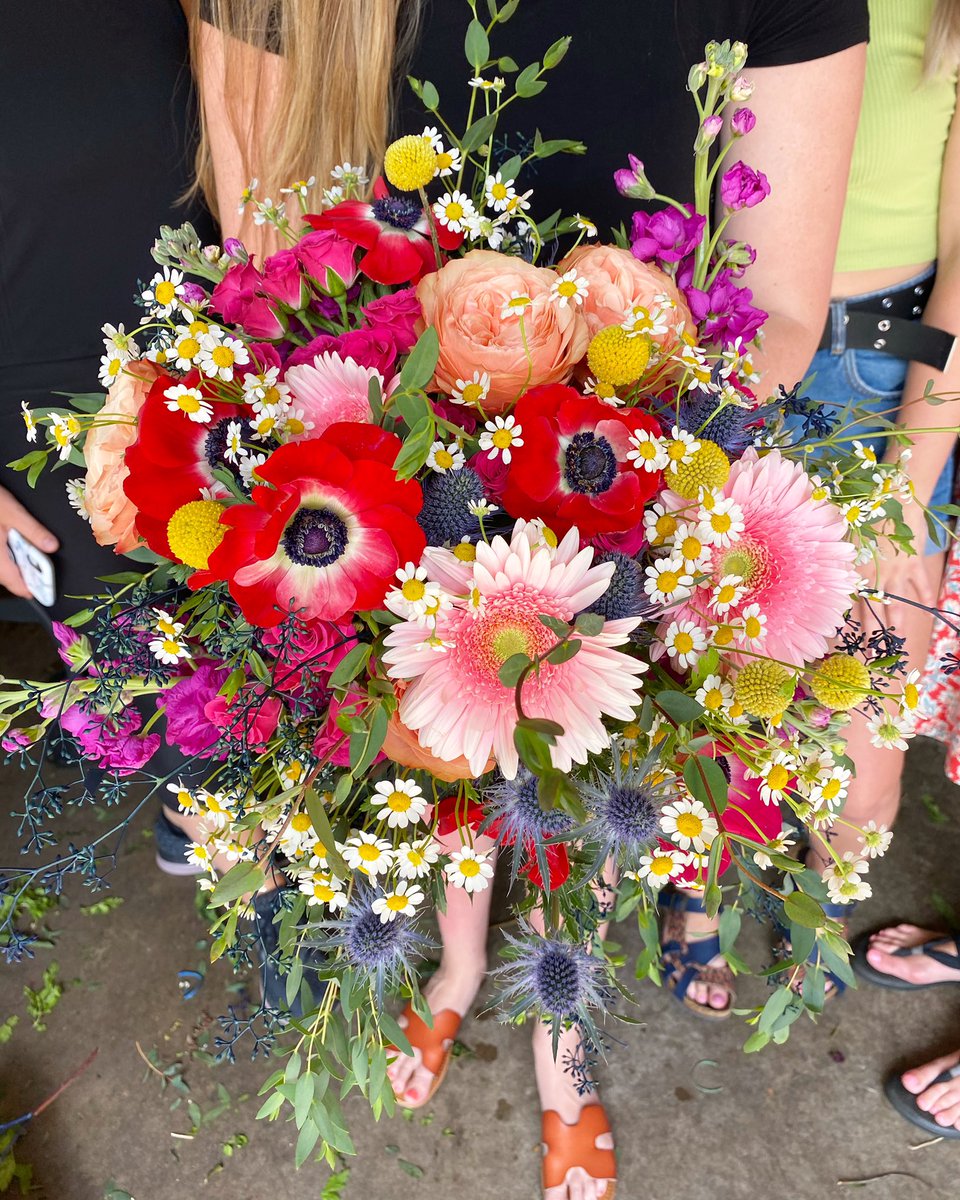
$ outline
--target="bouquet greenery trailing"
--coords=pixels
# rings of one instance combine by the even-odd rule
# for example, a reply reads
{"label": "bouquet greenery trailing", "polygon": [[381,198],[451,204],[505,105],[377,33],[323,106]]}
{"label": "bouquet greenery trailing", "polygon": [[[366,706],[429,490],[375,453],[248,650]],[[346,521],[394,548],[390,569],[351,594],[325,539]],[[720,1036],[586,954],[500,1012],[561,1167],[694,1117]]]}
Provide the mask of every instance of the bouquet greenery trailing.
{"label": "bouquet greenery trailing", "polygon": [[[110,837],[50,857],[63,804],[125,802],[124,821],[156,794],[204,820],[206,833],[184,847],[206,893],[216,956],[243,964],[262,938],[248,920],[268,878],[283,877],[271,929],[287,1002],[224,1021],[224,1054],[245,1038],[286,1059],[265,1081],[261,1116],[297,1122],[297,1160],[353,1152],[341,1101],[358,1089],[378,1116],[395,1108],[387,1061],[409,1044],[386,1002],[402,994],[428,1022],[416,966],[432,946],[425,920],[451,887],[482,891],[494,873],[475,836],[492,835],[525,885],[500,976],[503,1015],[577,1026],[599,1047],[598,1020],[626,990],[595,931],[605,917],[592,883],[617,886],[613,919],[637,919],[644,944],[634,976],[660,981],[657,900],[666,885],[698,890],[720,922],[722,952],[735,973],[751,970],[736,948],[742,912],[781,924],[793,946],[765,1003],[749,1012],[749,1049],[786,1038],[793,1020],[823,1008],[825,971],[849,978],[842,926],[822,906],[868,896],[867,865],[890,841],[885,829],[863,830],[861,856],[837,856],[822,877],[788,854],[793,836],[839,823],[853,765],[844,755],[843,728],[853,708],[871,710],[877,743],[898,746],[910,735],[918,695],[891,630],[867,636],[847,619],[862,588],[857,570],[887,535],[907,545],[905,458],[889,464],[797,389],[762,398],[749,353],[765,319],[741,280],[753,251],[724,236],[729,215],[762,201],[770,189],[762,173],[732,158],[754,123],[742,44],[712,43],[689,77],[700,119],[692,205],[658,196],[635,157],[616,177],[621,193],[665,206],[642,212],[606,246],[584,214],[537,222],[520,180],[529,160],[584,147],[537,137],[530,155],[495,161],[494,136],[505,107],[542,89],[570,43],[563,37],[524,70],[489,47],[519,0],[472,18],[464,42],[472,92],[466,131],[450,129],[430,81],[409,81],[435,124],[394,141],[371,192],[362,171],[344,163],[318,196],[315,180],[293,183],[282,203],[243,197],[285,246],[258,266],[238,241],[204,248],[190,227],[161,230],[139,329],[105,326],[105,396],[75,397],[72,409],[23,410],[32,450],[13,465],[31,475],[69,463],[86,466],[86,481],[67,488],[98,541],[140,559],[57,631],[70,677],[60,683],[2,682],[4,745],[33,776],[21,815],[26,850],[46,861],[5,873],[8,895],[37,884],[56,891],[71,872],[98,887],[112,852]],[[58,726],[77,740],[85,776],[74,788],[44,783],[42,742]],[[30,952],[8,905],[7,958]]]}

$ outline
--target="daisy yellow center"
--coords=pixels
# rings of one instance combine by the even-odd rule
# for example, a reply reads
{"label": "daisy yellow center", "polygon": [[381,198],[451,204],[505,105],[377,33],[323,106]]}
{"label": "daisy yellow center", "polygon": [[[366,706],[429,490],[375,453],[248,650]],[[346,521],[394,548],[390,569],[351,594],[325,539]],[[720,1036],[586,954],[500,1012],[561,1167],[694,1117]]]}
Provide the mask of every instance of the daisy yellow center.
{"label": "daisy yellow center", "polygon": [[660,592],[667,595],[675,591],[679,584],[679,577],[676,572],[669,570],[665,570],[657,577],[657,587]]}
{"label": "daisy yellow center", "polygon": [[264,391],[264,397],[263,402],[268,405],[275,406],[281,404],[281,394],[275,386],[269,386]]}
{"label": "daisy yellow center", "polygon": [[687,536],[683,541],[681,547],[681,552],[684,558],[690,560],[698,558],[703,553],[703,544],[699,539],[693,536]]}
{"label": "daisy yellow center", "polygon": [[675,533],[678,526],[678,521],[672,514],[663,514],[657,518],[655,529],[658,539],[662,541],[670,537]]}
{"label": "daisy yellow center", "polygon": [[490,193],[493,199],[498,200],[505,200],[508,195],[507,187],[501,182],[495,182],[491,188]]}
{"label": "daisy yellow center", "polygon": [[530,297],[526,296],[519,296],[517,297],[512,297],[508,303],[508,307],[520,310],[522,310],[532,302]]}
{"label": "daisy yellow center", "polygon": [[391,911],[400,913],[405,910],[409,903],[406,896],[401,894],[392,894],[386,900],[386,908]]}
{"label": "daisy yellow center", "polygon": [[918,706],[919,702],[919,693],[916,685],[912,683],[907,683],[904,689],[903,696],[903,702],[906,707],[912,710]]}
{"label": "daisy yellow center", "polygon": [[640,736],[641,730],[639,724],[635,723],[629,723],[624,728],[622,732],[622,737],[627,740],[635,740]]}
{"label": "daisy yellow center", "polygon": [[500,428],[494,432],[491,439],[494,446],[501,450],[510,447],[514,439],[513,434],[510,429]]}
{"label": "daisy yellow center", "polygon": [[650,356],[650,340],[644,336],[631,336],[619,325],[605,327],[598,331],[589,344],[587,358],[590,371],[600,381],[619,387],[636,382],[642,375],[648,364]]}
{"label": "daisy yellow center", "polygon": [[721,647],[727,646],[732,643],[734,635],[734,630],[732,626],[725,624],[717,627],[713,637],[713,641],[716,646]]}
{"label": "daisy yellow center", "polygon": [[211,357],[213,361],[218,367],[223,368],[234,366],[235,358],[234,351],[227,346],[223,345],[218,345],[212,352]]}
{"label": "daisy yellow center", "polygon": [[200,320],[194,320],[189,326],[189,333],[195,338],[208,332],[209,332],[210,327],[207,322]]}
{"label": "daisy yellow center", "polygon": [[358,856],[364,863],[371,863],[376,861],[380,858],[381,854],[380,850],[374,845],[369,843],[364,843],[358,849]]}
{"label": "daisy yellow center", "polygon": [[732,520],[729,513],[725,513],[713,512],[710,517],[710,525],[712,530],[716,533],[724,534],[729,533],[732,526]]}
{"label": "daisy yellow center", "polygon": [[558,287],[558,294],[568,298],[574,296],[578,293],[578,288],[577,283],[573,280],[562,280]]}
{"label": "daisy yellow center", "polygon": [[424,582],[419,579],[414,578],[405,580],[401,588],[402,597],[409,602],[417,602],[421,600],[425,594],[426,588]]}
{"label": "daisy yellow center", "polygon": [[387,798],[386,803],[391,810],[398,813],[405,813],[410,809],[412,801],[410,795],[398,790],[393,790]]}
{"label": "daisy yellow center", "polygon": [[226,531],[219,521],[224,505],[212,500],[198,500],[189,502],[177,509],[168,521],[166,533],[170,548],[174,556],[186,565],[198,570],[207,570],[210,555],[220,544]]}
{"label": "daisy yellow center", "polygon": [[408,135],[398,139],[389,145],[384,156],[384,172],[389,182],[401,191],[415,191],[426,186],[434,176],[437,168],[437,154],[429,142],[420,136]]}
{"label": "daisy yellow center", "polygon": [[453,455],[446,448],[436,451],[435,458],[436,465],[444,469],[452,468],[454,461]]}
{"label": "daisy yellow center", "polygon": [[183,808],[188,809],[194,807],[194,803],[193,798],[190,792],[184,789],[180,789],[177,793],[177,803]]}
{"label": "daisy yellow center", "polygon": [[284,770],[284,774],[287,779],[294,782],[298,781],[302,777],[303,771],[303,765],[299,762],[291,762]]}
{"label": "daisy yellow center", "polygon": [[464,216],[464,210],[462,204],[457,201],[450,201],[444,208],[446,218],[451,221],[458,221]]}
{"label": "daisy yellow center", "polygon": [[688,453],[688,444],[681,440],[674,440],[669,442],[667,449],[667,455],[669,460],[674,463],[681,463]]}
{"label": "daisy yellow center", "polygon": [[657,876],[669,876],[673,868],[673,860],[667,856],[659,855],[653,857],[650,867],[650,874]]}
{"label": "daisy yellow center", "polygon": [[616,388],[611,384],[603,381],[599,381],[594,390],[598,398],[603,399],[612,399],[616,394]]}
{"label": "daisy yellow center", "polygon": [[676,826],[678,833],[685,837],[692,838],[699,837],[703,830],[703,823],[700,817],[693,813],[689,812],[684,812],[677,817]]}
{"label": "daisy yellow center", "polygon": [[835,800],[839,794],[841,789],[841,781],[835,778],[832,778],[822,787],[821,792],[823,799],[829,802]]}
{"label": "daisy yellow center", "polygon": [[453,164],[453,156],[447,151],[442,151],[436,154],[436,164],[437,170],[441,170],[449,169]]}
{"label": "daisy yellow center", "polygon": [[176,630],[173,622],[165,618],[162,618],[157,620],[157,626],[158,632],[165,636],[171,637],[176,635]]}
{"label": "daisy yellow center", "polygon": [[410,850],[407,855],[407,860],[409,864],[415,867],[421,866],[425,861],[422,854],[415,850]]}
{"label": "daisy yellow center", "polygon": [[722,691],[717,688],[711,688],[706,693],[704,699],[704,707],[709,711],[715,712],[722,708],[724,699]]}
{"label": "daisy yellow center", "polygon": [[177,346],[177,352],[179,357],[192,360],[198,353],[200,348],[198,341],[192,337],[188,337],[181,340]]}
{"label": "daisy yellow center", "polygon": [[193,852],[195,858],[204,859],[209,858],[209,852],[207,848],[203,846],[197,846]]}
{"label": "daisy yellow center", "polygon": [[480,872],[480,863],[473,859],[464,859],[459,864],[459,872],[466,878],[476,877]]}
{"label": "daisy yellow center", "polygon": [[259,419],[256,426],[257,432],[261,434],[269,433],[274,428],[276,421],[274,417],[270,416],[264,416]]}
{"label": "daisy yellow center", "polygon": [[291,827],[295,832],[302,833],[306,832],[311,829],[312,825],[311,821],[308,815],[304,813],[298,813],[291,819]]}
{"label": "daisy yellow center", "polygon": [[461,394],[462,401],[466,404],[478,404],[483,398],[484,394],[484,390],[481,384],[476,382],[471,382],[464,387]]}
{"label": "daisy yellow center", "polygon": [[705,439],[700,441],[700,447],[690,456],[689,461],[679,464],[670,482],[671,489],[686,499],[695,499],[699,494],[701,488],[720,489],[727,481],[730,470],[730,462],[723,450],[714,442]]}
{"label": "daisy yellow center", "polygon": [[775,764],[767,774],[765,782],[770,789],[774,791],[782,791],[789,779],[789,773],[785,767],[781,764]]}
{"label": "daisy yellow center", "polygon": [[470,543],[460,543],[454,548],[453,553],[455,558],[462,562],[472,562],[476,560],[476,549],[474,545]]}
{"label": "daisy yellow center", "polygon": [[646,460],[652,460],[656,458],[658,453],[658,446],[653,441],[644,441],[639,444],[638,451],[640,457]]}
{"label": "daisy yellow center", "polygon": [[335,894],[335,890],[327,883],[319,883],[314,885],[314,896],[321,901],[328,904],[333,898]]}
{"label": "daisy yellow center", "polygon": [[305,432],[305,426],[302,421],[295,417],[293,418],[288,418],[285,426],[287,433],[293,436],[299,436]]}
{"label": "daisy yellow center", "polygon": [[717,603],[729,605],[733,603],[736,597],[737,591],[736,587],[732,585],[722,585],[717,595]]}
{"label": "daisy yellow center", "polygon": [[201,406],[201,397],[198,392],[188,391],[178,396],[176,402],[181,411],[187,414],[195,413],[199,411]]}
{"label": "daisy yellow center", "polygon": [[854,525],[858,523],[862,516],[862,510],[860,506],[856,505],[851,505],[844,516],[849,524]]}
{"label": "daisy yellow center", "polygon": [[691,652],[694,648],[694,642],[692,637],[687,631],[681,631],[673,638],[673,647],[678,654],[686,654]]}
{"label": "daisy yellow center", "polygon": [[116,377],[120,372],[122,368],[122,361],[118,358],[113,358],[108,365],[108,374],[112,377]]}
{"label": "daisy yellow center", "polygon": [[758,638],[762,633],[764,628],[762,622],[755,616],[751,616],[746,619],[744,629],[746,636],[752,640]]}
{"label": "daisy yellow center", "polygon": [[175,298],[176,292],[175,285],[167,279],[157,284],[155,290],[155,298],[158,304],[167,305]]}
{"label": "daisy yellow center", "polygon": [[172,638],[167,638],[163,639],[162,646],[163,652],[173,655],[179,655],[181,648],[179,642]]}

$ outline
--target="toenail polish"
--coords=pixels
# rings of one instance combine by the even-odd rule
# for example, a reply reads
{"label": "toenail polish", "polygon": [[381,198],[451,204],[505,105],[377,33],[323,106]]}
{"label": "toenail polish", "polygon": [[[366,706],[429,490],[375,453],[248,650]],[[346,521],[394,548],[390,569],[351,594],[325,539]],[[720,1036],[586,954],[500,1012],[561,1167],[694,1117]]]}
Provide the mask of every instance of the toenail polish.
{"label": "toenail polish", "polygon": [[415,1089],[408,1089],[406,1094],[411,1100],[415,1100],[419,1098],[419,1092]]}

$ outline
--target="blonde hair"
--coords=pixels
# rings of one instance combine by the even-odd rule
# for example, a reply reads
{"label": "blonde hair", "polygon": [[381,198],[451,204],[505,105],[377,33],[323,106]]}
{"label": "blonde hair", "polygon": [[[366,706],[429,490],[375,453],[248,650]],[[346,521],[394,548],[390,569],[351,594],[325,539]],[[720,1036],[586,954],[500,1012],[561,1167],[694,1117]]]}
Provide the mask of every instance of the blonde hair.
{"label": "blonde hair", "polygon": [[924,77],[928,79],[943,73],[952,73],[960,63],[960,0],[937,0],[926,39],[923,67]]}
{"label": "blonde hair", "polygon": [[[314,175],[323,186],[333,166],[346,161],[365,167],[372,178],[379,166],[387,141],[395,94],[395,67],[409,56],[417,31],[421,0],[210,0],[195,8],[191,22],[191,58],[198,72],[203,58],[197,51],[201,12],[225,34],[224,86],[230,123],[244,154],[246,175],[258,175],[265,196],[294,181]],[[199,139],[195,165],[196,184],[211,205],[216,205],[212,158],[201,106]],[[265,78],[269,55],[251,52],[251,47],[282,55],[282,69]],[[256,118],[266,110],[271,116],[265,123]]]}

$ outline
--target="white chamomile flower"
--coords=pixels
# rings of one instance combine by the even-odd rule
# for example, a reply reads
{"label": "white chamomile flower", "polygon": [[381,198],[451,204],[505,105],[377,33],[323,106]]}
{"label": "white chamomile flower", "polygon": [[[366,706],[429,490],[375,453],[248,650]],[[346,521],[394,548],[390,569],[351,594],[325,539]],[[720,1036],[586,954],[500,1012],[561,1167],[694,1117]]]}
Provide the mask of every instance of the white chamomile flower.
{"label": "white chamomile flower", "polygon": [[465,464],[465,458],[461,448],[455,442],[448,445],[438,440],[432,444],[431,449],[426,461],[426,465],[433,470],[441,474],[461,469]]}
{"label": "white chamomile flower", "polygon": [[30,443],[36,442],[37,437],[37,423],[31,410],[25,401],[21,401],[21,413],[26,429],[26,440]]}
{"label": "white chamomile flower", "polygon": [[201,338],[201,346],[197,359],[197,365],[208,378],[217,378],[225,382],[232,381],[236,367],[245,365],[250,362],[248,350],[240,339],[225,334],[215,333],[212,330]]}
{"label": "white chamomile flower", "polygon": [[824,481],[820,475],[815,474],[810,477],[810,482],[812,489],[811,499],[815,501],[822,501],[829,500],[833,493],[829,481]]}
{"label": "white chamomile flower", "polygon": [[50,416],[50,425],[47,432],[48,439],[58,448],[58,457],[63,462],[68,458],[75,439],[81,430],[80,422],[72,415],[64,416],[57,414]]}
{"label": "white chamomile flower", "polygon": [[824,805],[837,808],[845,800],[852,775],[850,770],[838,764],[832,762],[823,768],[813,785],[809,790],[809,800],[817,807]]}
{"label": "white chamomile flower", "polygon": [[503,302],[501,309],[501,319],[505,320],[511,316],[522,317],[527,307],[533,303],[532,298],[527,294],[514,289],[508,299]]}
{"label": "white chamomile flower", "polygon": [[129,359],[137,357],[139,353],[136,343],[132,335],[126,333],[124,323],[116,326],[106,322],[101,328],[105,348],[108,353],[114,350],[124,355]]}
{"label": "white chamomile flower", "polygon": [[631,462],[636,469],[652,473],[664,469],[668,463],[667,451],[666,446],[662,438],[645,430],[639,429],[629,435],[628,441],[630,448],[626,455],[627,461]]}
{"label": "white chamomile flower", "polygon": [[318,837],[308,813],[298,812],[291,817],[289,822],[285,822],[276,843],[279,850],[289,859],[301,859],[311,854],[318,841]]}
{"label": "white chamomile flower", "polygon": [[707,647],[707,638],[700,626],[691,621],[673,621],[668,627],[663,637],[663,643],[669,656],[682,670],[694,667]]}
{"label": "white chamomile flower", "polygon": [[845,521],[851,528],[856,528],[863,524],[869,515],[865,501],[858,500],[851,500],[841,506],[841,511]]}
{"label": "white chamomile flower", "polygon": [[191,790],[178,778],[176,782],[167,783],[166,790],[176,797],[179,810],[184,814],[198,815],[200,811],[198,803]]}
{"label": "white chamomile flower", "polygon": [[622,407],[625,402],[617,394],[614,386],[606,382],[597,380],[591,376],[586,378],[582,386],[583,394],[593,396],[614,408]]}
{"label": "white chamomile flower", "polygon": [[255,199],[255,194],[260,182],[258,178],[253,178],[246,187],[242,190],[238,204],[237,211],[238,215],[243,216],[246,206]]}
{"label": "white chamomile flower", "polygon": [[86,502],[84,481],[78,479],[68,479],[65,485],[68,502],[82,519],[89,522],[91,518]]}
{"label": "white chamomile flower", "polygon": [[484,499],[477,501],[469,501],[467,507],[470,513],[482,520],[493,513],[499,511],[499,507]]}
{"label": "white chamomile flower", "polygon": [[766,631],[767,617],[761,610],[759,604],[754,603],[747,606],[742,610],[743,628],[739,631],[741,639],[748,645],[761,642],[764,638]]}
{"label": "white chamomile flower", "polygon": [[480,449],[489,452],[492,460],[500,456],[505,464],[510,464],[512,457],[512,448],[523,446],[522,427],[517,423],[514,415],[505,417],[497,416],[491,421],[486,422],[479,440]]}
{"label": "white chamomile flower", "polygon": [[739,605],[745,593],[746,589],[742,577],[734,574],[729,574],[721,577],[714,587],[711,594],[710,605],[718,615],[723,615]]}
{"label": "white chamomile flower", "polygon": [[212,420],[213,410],[211,403],[204,398],[199,388],[178,384],[165,390],[163,394],[166,399],[166,408],[172,413],[181,412],[190,420],[199,424],[207,424]]}
{"label": "white chamomile flower", "polygon": [[660,820],[661,829],[683,850],[693,850],[699,854],[707,851],[719,832],[716,821],[701,802],[692,798],[680,798],[663,807]]}
{"label": "white chamomile flower", "polygon": [[751,776],[761,778],[760,797],[766,804],[779,803],[791,783],[796,766],[796,759],[788,751],[778,750],[759,767],[759,773],[750,772]]}
{"label": "white chamomile flower", "polygon": [[510,202],[517,194],[513,185],[515,181],[511,179],[503,180],[502,172],[498,170],[495,175],[488,175],[484,185],[484,196],[487,206],[498,212],[506,211]]}
{"label": "white chamomile flower", "polygon": [[438,223],[454,233],[464,232],[470,222],[476,216],[476,210],[470,197],[457,189],[450,193],[445,193],[433,204],[432,209]]}
{"label": "white chamomile flower", "polygon": [[677,603],[690,596],[693,586],[693,578],[688,571],[682,559],[677,556],[656,560],[645,568],[644,592],[655,602],[667,605]]}
{"label": "white chamomile flower", "polygon": [[149,648],[158,661],[166,665],[175,665],[179,662],[192,657],[186,642],[176,636],[161,635],[150,640]]}
{"label": "white chamomile flower", "polygon": [[508,231],[502,219],[495,220],[484,214],[478,213],[467,224],[467,237],[472,241],[484,241],[491,249],[498,250],[502,244]]}
{"label": "white chamomile flower", "polygon": [[408,842],[402,842],[396,849],[396,869],[399,876],[404,879],[418,879],[429,875],[432,867],[438,860],[438,851],[432,843],[412,844]]}
{"label": "white chamomile flower", "polygon": [[193,332],[189,326],[178,326],[168,353],[168,357],[178,369],[186,371],[192,368],[201,350],[200,338],[204,335],[199,331]]}
{"label": "white chamomile flower", "polygon": [[762,850],[755,851],[753,855],[754,863],[763,870],[772,868],[772,855],[786,855],[796,842],[788,836],[790,830],[784,827],[779,835],[766,843]]}
{"label": "white chamomile flower", "polygon": [[297,758],[292,758],[281,764],[277,763],[277,769],[278,777],[281,784],[285,789],[294,787],[302,783],[306,772],[306,767],[303,761]]}
{"label": "white chamomile flower", "polygon": [[412,916],[424,899],[424,893],[421,888],[405,880],[400,880],[394,890],[386,892],[374,900],[371,906],[373,912],[379,915],[381,923],[392,922],[399,915]]}
{"label": "white chamomile flower", "polygon": [[390,869],[394,856],[390,843],[372,833],[362,832],[347,839],[343,851],[343,857],[351,869],[363,873],[372,878],[385,873]]}
{"label": "white chamomile flower", "polygon": [[321,905],[331,911],[336,911],[345,907],[347,903],[347,897],[340,881],[330,873],[322,871],[316,871],[300,879],[298,886],[300,892],[306,895],[308,907]]}
{"label": "white chamomile flower", "polygon": [[870,446],[858,440],[854,440],[852,444],[854,456],[862,462],[866,464],[872,469],[876,467],[878,462],[878,458],[874,449]]}
{"label": "white chamomile flower", "polygon": [[921,678],[921,672],[915,669],[909,672],[903,681],[902,690],[899,700],[901,712],[908,716],[916,711],[920,702],[920,691],[918,685]]}
{"label": "white chamomile flower", "polygon": [[631,336],[645,335],[652,338],[666,333],[668,329],[663,310],[656,310],[652,312],[642,305],[633,305],[627,309],[620,327]]}
{"label": "white chamomile flower", "polygon": [[450,398],[455,403],[476,407],[481,407],[489,392],[490,386],[490,377],[487,372],[475,371],[470,380],[456,379],[455,386]]}
{"label": "white chamomile flower", "polygon": [[599,233],[596,224],[591,220],[579,212],[573,214],[572,219],[576,228],[580,230],[588,239],[596,237]]}
{"label": "white chamomile flower", "polygon": [[245,486],[249,488],[261,481],[256,475],[257,469],[267,461],[267,454],[256,453],[254,454],[249,454],[240,462],[239,467],[241,478]]}
{"label": "white chamomile flower", "polygon": [[586,278],[578,274],[576,268],[571,268],[556,279],[551,288],[550,295],[557,303],[560,308],[570,305],[577,307],[581,306],[589,291],[588,282]]}
{"label": "white chamomile flower", "polygon": [[879,825],[871,819],[863,828],[860,838],[863,848],[863,854],[870,859],[882,857],[889,848],[893,838],[893,833],[883,824]]}
{"label": "white chamomile flower", "polygon": [[437,582],[428,580],[426,568],[409,561],[395,573],[400,587],[393,588],[385,597],[384,602],[388,610],[405,619],[416,619],[425,618],[430,610],[438,611],[439,597],[442,590]]}
{"label": "white chamomile flower", "polygon": [[486,890],[494,873],[494,868],[488,860],[490,856],[465,846],[450,856],[450,862],[443,868],[449,883],[470,893]]}
{"label": "white chamomile flower", "polygon": [[893,715],[886,713],[874,715],[867,723],[867,728],[871,736],[871,743],[879,748],[887,748],[901,750],[906,750],[908,745],[907,740],[915,734],[913,718],[904,718],[903,714]]}
{"label": "white chamomile flower", "polygon": [[671,430],[666,446],[666,453],[670,471],[674,472],[678,470],[679,466],[688,464],[700,448],[700,442],[691,434],[675,425]]}
{"label": "white chamomile flower", "polygon": [[710,508],[702,503],[699,515],[700,523],[706,527],[711,544],[720,547],[727,547],[739,540],[745,529],[745,521],[742,508],[733,499],[727,498],[715,499]]}
{"label": "white chamomile flower", "polygon": [[280,189],[281,194],[286,195],[296,195],[302,199],[306,198],[309,191],[316,183],[316,176],[311,175],[307,180],[295,180],[289,187]]}
{"label": "white chamomile flower", "polygon": [[121,374],[128,360],[123,354],[115,349],[111,349],[108,353],[101,357],[98,377],[100,384],[108,390]]}
{"label": "white chamomile flower", "polygon": [[733,699],[733,689],[731,684],[715,674],[711,674],[705,677],[696,694],[695,698],[708,713],[721,713],[728,708]]}
{"label": "white chamomile flower", "polygon": [[389,828],[398,828],[403,829],[420,821],[427,807],[427,802],[419,785],[413,781],[396,778],[391,781],[382,781],[376,784],[374,797],[371,802],[373,807],[381,806],[377,812],[378,819],[386,821]]}
{"label": "white chamomile flower", "polygon": [[186,861],[191,864],[206,869],[212,869],[212,864],[216,851],[212,844],[208,844],[197,842],[189,842],[185,853]]}
{"label": "white chamomile flower", "polygon": [[662,503],[658,502],[645,509],[643,516],[644,531],[648,542],[653,547],[662,546],[672,539],[680,523],[677,513],[667,510]]}
{"label": "white chamomile flower", "polygon": [[681,850],[668,850],[659,848],[652,850],[651,855],[640,855],[637,872],[627,872],[628,876],[646,884],[657,891],[683,871],[688,862],[686,856]]}
{"label": "white chamomile flower", "polygon": [[141,294],[141,298],[149,305],[153,316],[168,317],[180,308],[180,300],[184,276],[182,271],[165,266],[154,276]]}
{"label": "white chamomile flower", "polygon": [[863,877],[869,872],[869,860],[860,857],[852,851],[846,851],[841,858],[832,862],[822,873],[822,877],[827,886],[830,900],[835,903],[850,903],[856,900],[867,898],[871,893],[870,885],[865,883]]}
{"label": "white chamomile flower", "polygon": [[674,536],[672,548],[675,555],[682,560],[687,570],[692,572],[703,566],[704,562],[711,556],[706,531],[699,525],[684,523],[679,525]]}
{"label": "white chamomile flower", "polygon": [[224,450],[223,454],[226,461],[236,463],[248,453],[243,444],[243,431],[241,422],[234,420],[230,420],[227,425]]}
{"label": "white chamomile flower", "polygon": [[502,91],[506,87],[505,78],[497,76],[492,80],[487,80],[479,76],[471,78],[467,84],[472,88],[487,91],[494,91],[498,93]]}

